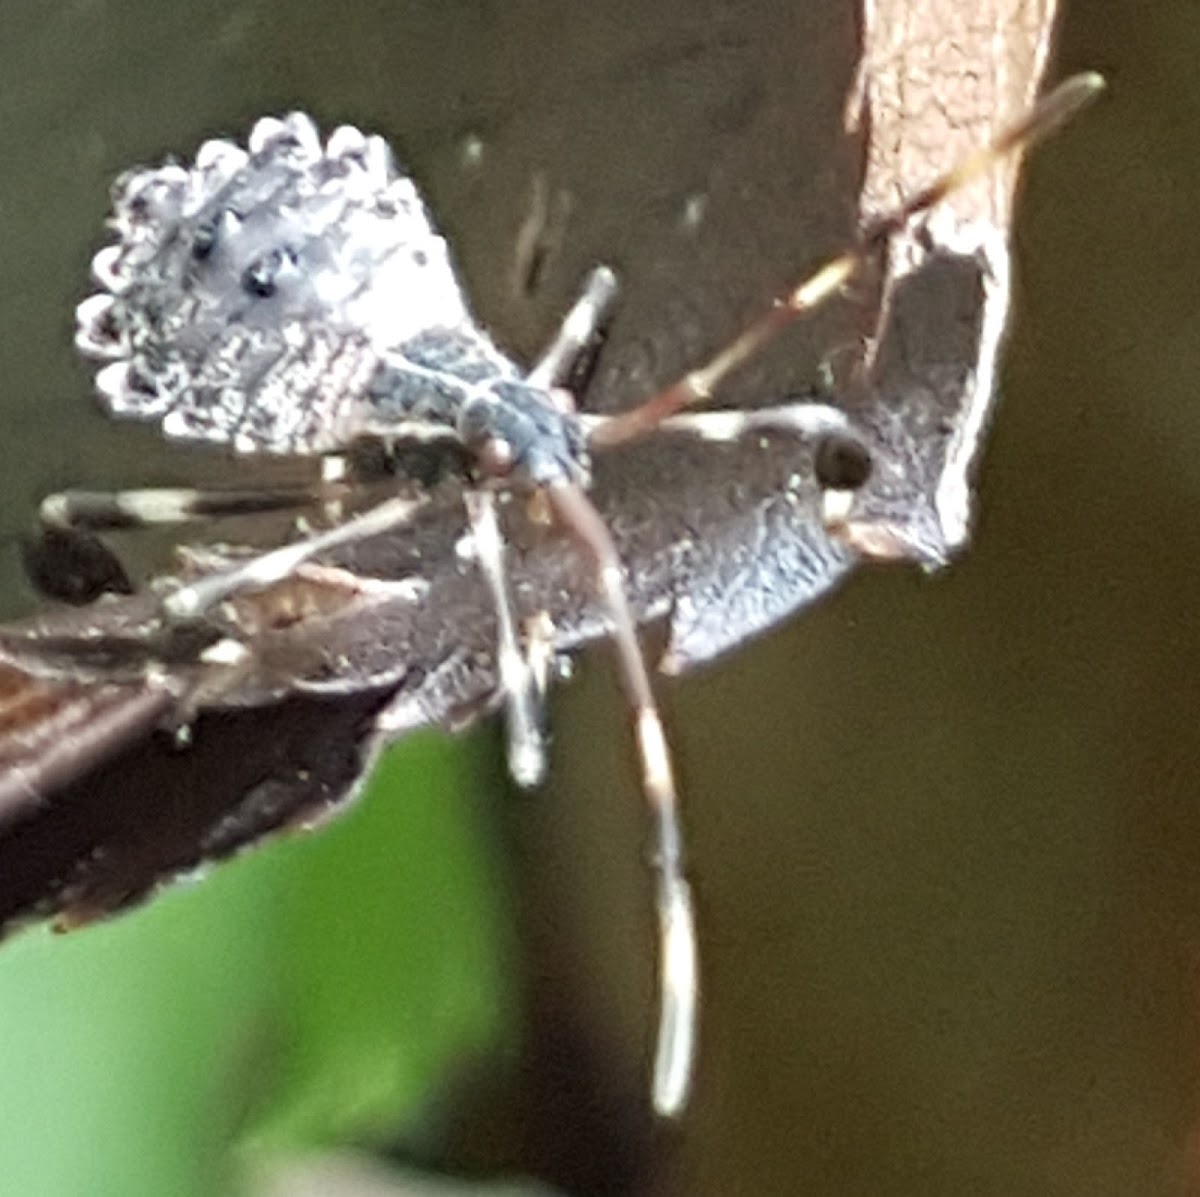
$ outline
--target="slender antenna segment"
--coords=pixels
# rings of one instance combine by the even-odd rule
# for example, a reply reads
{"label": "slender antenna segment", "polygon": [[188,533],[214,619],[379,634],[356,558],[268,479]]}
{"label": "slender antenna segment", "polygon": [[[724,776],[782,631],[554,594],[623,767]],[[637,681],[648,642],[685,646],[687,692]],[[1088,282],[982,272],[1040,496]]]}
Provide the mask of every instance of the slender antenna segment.
{"label": "slender antenna segment", "polygon": [[635,716],[635,732],[642,775],[642,787],[651,809],[655,842],[653,863],[657,879],[656,905],[659,928],[660,1011],[652,1086],[655,1111],[668,1118],[679,1114],[687,1103],[694,1060],[699,993],[695,922],[689,886],[684,873],[683,844],[676,789],[668,744],[626,594],[619,555],[605,522],[583,490],[572,482],[548,486],[546,492],[556,518],[574,537],[595,568],[599,589],[609,612],[621,683]]}
{"label": "slender antenna segment", "polygon": [[1003,130],[994,140],[969,155],[891,211],[868,222],[855,246],[843,252],[785,295],[705,365],[689,373],[638,406],[594,427],[590,439],[591,446],[606,448],[631,441],[652,431],[663,421],[686,407],[711,400],[718,385],[732,372],[755,354],[791,323],[814,309],[846,284],[892,235],[902,230],[914,217],[931,209],[954,192],[987,173],[998,161],[1056,131],[1097,97],[1106,85],[1101,75],[1090,72],[1070,77],[1030,109],[1025,116]]}
{"label": "slender antenna segment", "polygon": [[[619,555],[606,525],[585,492],[572,482],[547,487],[547,496],[556,517],[591,561],[611,620],[621,682],[635,716],[635,732],[642,775],[642,788],[650,806],[654,828],[657,920],[659,927],[659,1016],[652,1080],[652,1102],[661,1117],[676,1118],[687,1105],[695,1056],[699,990],[697,937],[690,888],[685,878],[678,800],[669,748],[626,593]],[[548,388],[560,384],[611,308],[617,294],[617,278],[607,267],[592,270],[581,294],[560,327],[559,334],[526,378],[527,382]]]}

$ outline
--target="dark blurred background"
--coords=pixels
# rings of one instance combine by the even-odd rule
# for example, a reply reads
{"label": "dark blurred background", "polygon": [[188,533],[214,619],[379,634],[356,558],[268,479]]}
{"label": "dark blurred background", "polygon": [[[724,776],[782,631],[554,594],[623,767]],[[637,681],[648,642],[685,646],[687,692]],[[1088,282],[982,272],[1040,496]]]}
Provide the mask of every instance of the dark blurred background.
{"label": "dark blurred background", "polygon": [[[644,1108],[653,979],[644,832],[619,702],[603,651],[590,654],[554,703],[554,781],[535,797],[507,795],[491,739],[405,746],[358,810],[326,836],[269,849],[114,925],[61,941],[35,932],[0,951],[0,1171],[7,1192],[41,1195],[269,1192],[265,1164],[341,1144],[474,1176],[533,1172],[571,1193],[1200,1194],[1200,619],[1200,401],[1200,235],[1200,8],[1115,2],[1066,10],[1053,75],[1091,66],[1110,76],[1109,99],[1032,158],[1016,230],[1017,286],[1001,406],[982,471],[976,545],[944,574],[865,570],[830,600],[716,668],[665,687],[683,776],[705,959],[705,1024],[694,1108],[680,1127],[656,1132]],[[855,53],[854,11],[825,3],[326,3],[7,0],[0,14],[0,367],[5,399],[0,575],[6,614],[30,607],[13,541],[49,490],[228,477],[225,464],[101,417],[70,347],[71,322],[115,172],[292,106],[387,133],[419,179],[462,265],[479,314],[516,353],[534,352],[592,260],[614,261],[627,285],[614,335],[669,363],[844,237],[853,212],[805,200],[845,169],[837,124]],[[514,250],[538,205],[564,231],[537,285],[523,283]],[[691,196],[710,205],[698,238],[668,235]],[[380,1193],[343,1177],[310,1191]]]}

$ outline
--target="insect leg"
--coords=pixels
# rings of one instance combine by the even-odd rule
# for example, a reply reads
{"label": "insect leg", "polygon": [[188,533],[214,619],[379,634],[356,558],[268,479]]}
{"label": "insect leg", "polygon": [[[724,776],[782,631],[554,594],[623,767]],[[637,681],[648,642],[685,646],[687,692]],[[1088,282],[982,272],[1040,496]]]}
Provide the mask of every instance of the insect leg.
{"label": "insect leg", "polygon": [[[737,409],[683,412],[666,418],[657,426],[660,432],[689,434],[712,442],[733,442],[752,432],[776,430],[812,437],[846,432],[851,424],[842,409],[813,400],[791,402],[764,408],[743,410]],[[609,422],[613,417],[584,413],[580,418],[589,434]]]}
{"label": "insect leg", "polygon": [[[539,785],[546,771],[543,670],[537,669],[519,644],[516,618],[504,564],[504,542],[498,520],[496,495],[483,488],[464,496],[478,561],[491,593],[496,612],[498,637],[497,659],[506,712],[507,760],[511,777],[523,787]],[[607,267],[597,267],[587,277],[582,292],[562,322],[556,336],[525,379],[529,383],[549,390],[565,378],[611,307],[617,288],[615,275]]]}
{"label": "insect leg", "polygon": [[496,495],[490,489],[468,491],[464,498],[478,562],[491,593],[497,617],[497,662],[506,715],[507,761],[510,774],[519,786],[532,787],[540,784],[547,772],[541,685],[534,669],[518,643],[515,616],[504,565],[504,543],[498,520]]}
{"label": "insect leg", "polygon": [[617,651],[619,676],[634,714],[643,790],[650,807],[654,826],[657,916],[659,925],[660,1007],[652,1087],[656,1112],[669,1117],[678,1114],[687,1102],[694,1059],[699,992],[696,937],[690,889],[684,873],[683,844],[677,797],[669,748],[625,590],[620,558],[605,523],[585,492],[572,482],[546,487],[547,498],[557,519],[591,563],[613,626],[612,638]]}
{"label": "insect leg", "polygon": [[73,604],[87,603],[106,593],[131,593],[134,587],[117,555],[97,533],[142,528],[153,525],[178,524],[206,518],[292,510],[312,505],[324,496],[315,489],[297,488],[209,491],[186,488],[161,488],[109,492],[65,491],[47,497],[41,504],[34,528],[21,539],[26,576],[42,594]]}
{"label": "insect leg", "polygon": [[177,524],[205,518],[291,510],[321,501],[322,495],[316,488],[294,488],[210,491],[187,488],[146,488],[111,492],[65,491],[48,496],[39,507],[39,523],[60,530],[112,531],[164,524]]}
{"label": "insect leg", "polygon": [[794,321],[802,317],[839,292],[888,241],[915,217],[928,211],[952,193],[986,174],[999,160],[1055,131],[1100,94],[1104,79],[1092,72],[1070,77],[995,138],[891,210],[872,220],[862,231],[858,241],[778,299],[775,304],[705,364],[687,374],[640,405],[595,427],[590,441],[594,447],[606,447],[624,443],[644,435],[684,408],[709,401],[720,383]]}
{"label": "insect leg", "polygon": [[605,319],[615,300],[618,289],[617,277],[609,267],[601,266],[592,270],[585,281],[582,292],[564,319],[555,338],[543,353],[525,379],[529,384],[548,388],[562,383]]}
{"label": "insect leg", "polygon": [[338,526],[264,553],[245,562],[180,587],[163,600],[163,610],[168,619],[185,620],[199,617],[217,604],[242,591],[260,589],[285,579],[304,563],[333,549],[385,533],[410,521],[414,513],[424,505],[423,500],[394,497],[384,501]]}

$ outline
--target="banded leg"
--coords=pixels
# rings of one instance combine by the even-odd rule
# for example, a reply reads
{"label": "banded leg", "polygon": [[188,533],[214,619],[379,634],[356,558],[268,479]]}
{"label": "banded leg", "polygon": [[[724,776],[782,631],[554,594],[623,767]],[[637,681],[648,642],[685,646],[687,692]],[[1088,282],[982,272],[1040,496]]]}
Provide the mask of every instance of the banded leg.
{"label": "banded leg", "polygon": [[1056,131],[1098,96],[1105,85],[1100,75],[1085,73],[1070,77],[1040,101],[1025,116],[1003,130],[991,143],[977,150],[896,207],[871,221],[862,231],[858,241],[777,300],[773,306],[705,364],[692,371],[636,407],[594,427],[590,443],[595,447],[611,447],[642,437],[685,408],[709,401],[722,381],[792,323],[838,293],[892,237],[917,216],[930,210],[952,193],[986,174],[998,161]]}
{"label": "banded leg", "polygon": [[97,533],[188,522],[201,519],[253,513],[293,510],[313,504],[320,497],[316,491],[296,488],[266,489],[207,492],[189,488],[163,488],[107,492],[67,491],[49,496],[42,502],[34,529],[21,540],[26,575],[42,594],[73,604],[83,604],[109,593],[130,593],[134,588],[117,554],[101,538]]}
{"label": "banded leg", "polygon": [[[496,494],[485,488],[467,494],[466,507],[478,561],[490,591],[497,618],[497,658],[505,708],[507,762],[511,776],[520,786],[531,787],[539,784],[546,774],[546,753],[543,678],[518,641],[518,622],[508,584],[504,560],[504,543],[499,524]],[[553,341],[526,377],[526,382],[550,390],[563,381],[595,335],[616,297],[616,277],[607,267],[598,267],[589,274],[582,292],[562,322]]]}
{"label": "banded leg", "polygon": [[267,552],[178,588],[163,600],[163,612],[169,620],[184,621],[201,617],[215,606],[242,591],[263,589],[285,579],[313,558],[338,548],[389,532],[410,522],[414,513],[424,505],[424,500],[395,497],[384,501],[335,527]]}
{"label": "banded leg", "polygon": [[518,641],[515,615],[504,564],[504,543],[499,524],[495,493],[476,489],[465,494],[465,502],[476,558],[490,591],[497,618],[497,667],[505,706],[506,758],[510,775],[518,785],[529,788],[540,785],[547,769],[542,687],[526,653],[522,652]]}
{"label": "banded leg", "polygon": [[[799,401],[758,409],[730,409],[683,412],[664,418],[657,427],[660,432],[689,434],[713,442],[735,442],[754,432],[777,430],[810,437],[816,437],[849,432],[850,422],[841,408],[815,401]],[[618,417],[590,414],[583,414],[581,419],[589,435],[602,436],[605,426]]]}
{"label": "banded leg", "polygon": [[316,488],[301,488],[207,491],[190,488],[147,488],[112,492],[66,491],[48,496],[39,507],[39,519],[42,524],[64,530],[80,529],[93,532],[131,529],[156,525],[180,524],[200,519],[293,510],[318,502],[322,496]]}
{"label": "banded leg", "polygon": [[593,340],[615,302],[618,286],[615,274],[608,267],[600,266],[591,271],[578,298],[562,322],[554,339],[540,357],[524,380],[532,385],[549,388],[561,385],[583,352]]}

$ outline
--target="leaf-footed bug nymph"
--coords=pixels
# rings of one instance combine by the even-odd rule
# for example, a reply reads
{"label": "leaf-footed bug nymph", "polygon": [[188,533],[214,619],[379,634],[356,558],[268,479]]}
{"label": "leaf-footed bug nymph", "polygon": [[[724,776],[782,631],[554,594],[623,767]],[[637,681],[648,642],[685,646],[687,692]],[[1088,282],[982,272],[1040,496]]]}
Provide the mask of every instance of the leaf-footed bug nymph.
{"label": "leaf-footed bug nymph", "polygon": [[[544,638],[526,637],[510,589],[496,500],[503,493],[539,499],[591,568],[610,626],[622,685],[632,709],[643,790],[653,816],[661,999],[652,1098],[660,1114],[675,1115],[686,1105],[695,1051],[698,984],[696,940],[671,759],[612,537],[589,496],[591,455],[662,430],[728,440],[771,426],[834,439],[820,459],[828,526],[836,531],[841,492],[861,484],[872,466],[844,412],[822,403],[795,403],[749,411],[686,412],[711,398],[722,380],[790,322],[834,295],[905,225],[1009,152],[1060,125],[1100,90],[1096,75],[1069,80],[995,140],[865,228],[858,242],[781,298],[717,356],[633,409],[611,417],[580,413],[563,384],[615,299],[616,279],[605,267],[594,269],[553,341],[533,368],[525,372],[491,341],[469,310],[446,247],[410,178],[398,171],[385,141],[344,126],[322,141],[311,119],[299,114],[258,121],[244,149],[224,139],[204,143],[191,164],[130,171],[114,184],[112,226],[117,238],[92,263],[102,291],[79,304],[77,346],[100,362],[96,390],[111,415],[157,421],[169,438],[222,444],[240,454],[337,458],[358,441],[448,441],[472,463],[464,500],[474,556],[491,593],[496,616],[498,697],[505,707],[509,768],[520,783],[535,784],[543,774]],[[163,628],[194,624],[243,591],[267,587],[340,545],[405,528],[424,501],[418,484],[326,529],[179,585],[160,600]],[[46,500],[42,519],[57,528],[104,527],[298,503],[295,494],[137,491],[107,496],[67,493]]]}

